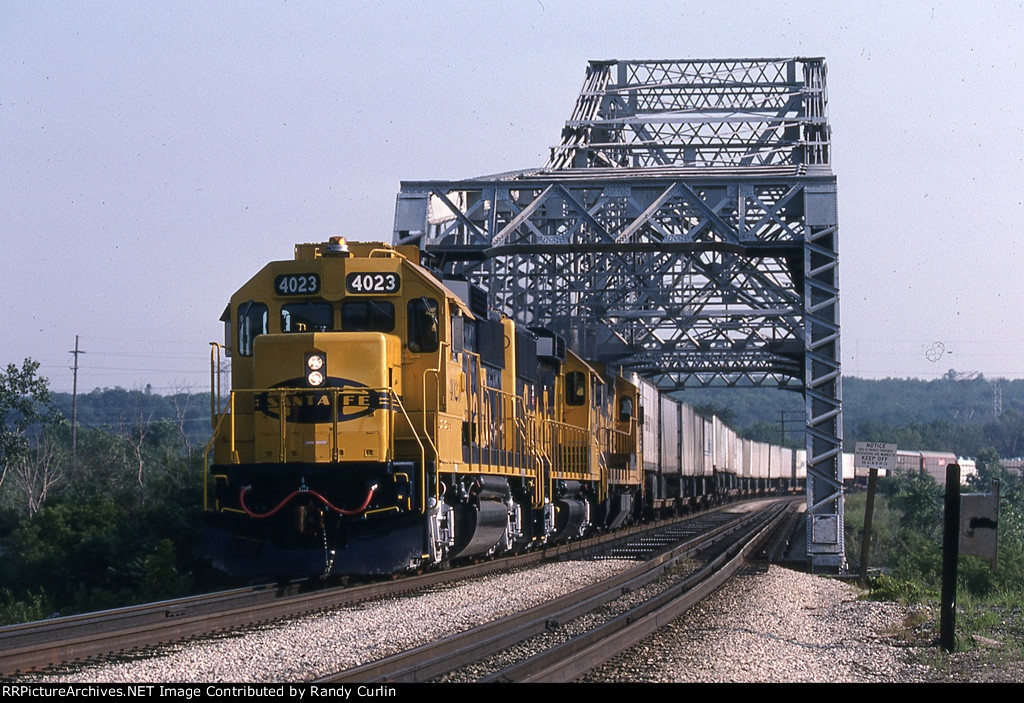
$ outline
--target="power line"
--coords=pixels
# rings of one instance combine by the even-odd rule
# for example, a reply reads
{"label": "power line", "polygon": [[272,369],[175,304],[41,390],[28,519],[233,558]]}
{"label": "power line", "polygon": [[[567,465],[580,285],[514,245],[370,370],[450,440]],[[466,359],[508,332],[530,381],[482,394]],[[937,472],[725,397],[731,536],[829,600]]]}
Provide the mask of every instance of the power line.
{"label": "power line", "polygon": [[157,354],[142,354],[123,352],[93,352],[95,356],[121,357],[136,358],[165,359],[187,360],[198,359],[204,359],[208,357],[208,353],[204,354],[199,353],[187,355]]}
{"label": "power line", "polygon": [[127,367],[117,367],[91,366],[88,370],[103,370],[126,371],[135,371],[159,373],[178,373],[201,374],[208,374],[210,370],[183,369],[149,368]]}

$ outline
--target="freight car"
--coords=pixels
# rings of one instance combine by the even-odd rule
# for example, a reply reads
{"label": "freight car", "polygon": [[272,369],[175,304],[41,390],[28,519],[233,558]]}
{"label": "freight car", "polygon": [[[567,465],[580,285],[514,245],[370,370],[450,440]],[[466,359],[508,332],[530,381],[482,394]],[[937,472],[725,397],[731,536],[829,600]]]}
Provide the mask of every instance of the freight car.
{"label": "freight car", "polygon": [[[211,367],[213,436],[207,450],[204,500],[209,550],[216,566],[239,575],[383,574],[446,564],[451,560],[525,550],[636,522],[646,514],[709,504],[732,496],[798,488],[806,477],[801,453],[739,438],[717,418],[705,418],[635,375],[626,376],[573,353],[559,336],[544,328],[525,328],[487,309],[485,293],[466,282],[441,280],[421,265],[416,247],[346,242],[335,237],[327,243],[297,244],[293,260],[270,263],[234,293],[223,315],[225,342],[213,345]],[[223,354],[231,358],[231,388],[221,394],[219,371]]]}
{"label": "freight car", "polygon": [[977,476],[976,460],[959,457],[950,452],[920,451],[897,450],[895,472],[927,475],[940,484],[945,483],[946,468],[948,464],[957,463],[961,466],[961,483],[966,484],[971,476]]}

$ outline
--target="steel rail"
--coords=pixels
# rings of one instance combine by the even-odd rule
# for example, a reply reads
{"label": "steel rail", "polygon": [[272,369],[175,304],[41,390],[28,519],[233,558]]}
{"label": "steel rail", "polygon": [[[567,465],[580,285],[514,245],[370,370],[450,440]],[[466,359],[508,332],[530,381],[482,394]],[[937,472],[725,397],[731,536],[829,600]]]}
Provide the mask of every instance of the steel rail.
{"label": "steel rail", "polygon": [[702,511],[685,517],[638,526],[576,542],[554,545],[515,556],[383,582],[298,593],[295,585],[283,589],[273,585],[262,585],[109,610],[0,627],[0,677],[186,639],[330,609],[376,598],[407,593],[445,583],[568,557],[578,552],[603,547],[663,526],[710,514],[715,511]]}
{"label": "steel rail", "polygon": [[523,640],[589,612],[604,604],[653,581],[684,559],[711,544],[722,540],[758,520],[763,511],[738,516],[732,521],[714,527],[704,534],[691,538],[635,567],[603,581],[562,596],[522,612],[475,627],[434,642],[314,680],[319,683],[364,682],[382,681],[395,682],[419,682],[426,681],[509,647]]}
{"label": "steel rail", "polygon": [[786,510],[782,507],[772,511],[747,534],[697,571],[653,598],[593,629],[568,641],[482,679],[483,682],[569,682],[631,647],[679,617],[687,610],[718,589],[738,572],[751,552],[757,549],[781,520]]}

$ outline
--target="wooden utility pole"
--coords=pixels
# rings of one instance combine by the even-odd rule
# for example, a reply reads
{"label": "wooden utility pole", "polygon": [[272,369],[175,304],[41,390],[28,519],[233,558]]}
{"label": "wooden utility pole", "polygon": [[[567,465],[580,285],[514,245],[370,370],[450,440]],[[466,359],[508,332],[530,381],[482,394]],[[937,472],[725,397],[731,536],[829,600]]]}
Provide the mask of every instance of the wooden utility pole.
{"label": "wooden utility pole", "polygon": [[79,336],[76,334],[75,343],[75,347],[73,351],[69,351],[74,355],[73,378],[72,424],[72,439],[73,457],[77,460],[77,384],[78,362],[79,354],[83,354],[86,352],[79,350]]}
{"label": "wooden utility pole", "polygon": [[874,502],[878,473],[878,469],[870,467],[869,472],[867,498],[865,510],[864,525],[862,539],[859,573],[859,582],[862,588],[867,588],[867,576],[869,560],[869,550],[872,526]]}
{"label": "wooden utility pole", "polygon": [[945,651],[951,653],[956,650],[955,626],[956,612],[957,575],[959,554],[960,502],[960,465],[953,463],[947,465],[946,472],[942,557],[942,574],[940,604],[940,644]]}
{"label": "wooden utility pole", "polygon": [[866,587],[874,503],[878,471],[885,470],[887,475],[891,475],[896,465],[897,445],[877,442],[857,442],[855,448],[855,475],[857,467],[869,469],[868,488],[864,520],[859,573],[859,582],[862,587]]}

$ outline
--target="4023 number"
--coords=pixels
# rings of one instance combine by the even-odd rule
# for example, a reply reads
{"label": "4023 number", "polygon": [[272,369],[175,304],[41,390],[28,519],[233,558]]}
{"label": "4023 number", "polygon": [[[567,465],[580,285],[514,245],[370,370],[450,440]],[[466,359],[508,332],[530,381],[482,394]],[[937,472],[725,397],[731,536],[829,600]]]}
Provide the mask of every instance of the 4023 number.
{"label": "4023 number", "polygon": [[320,289],[320,278],[318,274],[310,273],[305,273],[301,274],[282,274],[275,277],[274,286],[275,290],[278,295],[310,295],[319,293]]}
{"label": "4023 number", "polygon": [[346,278],[346,289],[348,293],[367,294],[389,294],[398,292],[400,285],[400,276],[396,273],[379,273],[357,272],[348,274]]}

